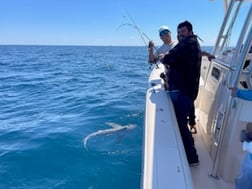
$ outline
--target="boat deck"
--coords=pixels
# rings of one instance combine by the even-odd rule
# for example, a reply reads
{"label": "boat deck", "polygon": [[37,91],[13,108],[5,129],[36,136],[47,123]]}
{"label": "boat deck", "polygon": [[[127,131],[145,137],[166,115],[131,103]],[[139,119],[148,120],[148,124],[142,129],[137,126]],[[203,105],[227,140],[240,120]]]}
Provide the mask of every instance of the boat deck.
{"label": "boat deck", "polygon": [[209,154],[206,149],[203,139],[201,135],[201,132],[199,128],[197,128],[198,133],[193,135],[195,142],[196,147],[199,157],[200,161],[200,165],[197,167],[191,167],[190,169],[192,178],[195,189],[222,189],[233,189],[235,188],[233,183],[228,183],[224,181],[221,179],[216,179],[210,176],[211,171],[213,163],[213,162]]}

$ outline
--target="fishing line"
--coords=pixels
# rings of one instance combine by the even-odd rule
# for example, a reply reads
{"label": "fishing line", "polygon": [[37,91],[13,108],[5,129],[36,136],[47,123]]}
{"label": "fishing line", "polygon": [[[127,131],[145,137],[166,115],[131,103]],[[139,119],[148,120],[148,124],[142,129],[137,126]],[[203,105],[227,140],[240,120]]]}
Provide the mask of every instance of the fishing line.
{"label": "fishing line", "polygon": [[139,35],[141,38],[145,45],[146,46],[148,46],[146,40],[145,41],[146,35],[145,37],[144,33],[142,33],[140,29],[136,26],[130,23],[124,23],[126,24],[122,24],[116,29],[119,29],[124,26],[130,26],[137,30],[137,31],[139,34]]}
{"label": "fishing line", "polygon": [[[129,18],[132,24],[133,22],[134,25],[140,33],[142,35],[148,40],[150,41],[150,38],[145,34],[146,33],[141,30],[140,29],[136,24],[136,23],[132,17],[129,13],[130,12],[126,11],[127,15]],[[125,19],[127,19],[126,16]]]}
{"label": "fishing line", "polygon": [[146,41],[146,40],[150,41],[150,39],[136,24],[134,20],[126,10],[127,17],[125,16],[123,16],[124,20],[125,18],[127,22],[123,24],[120,25],[117,29],[117,30],[124,26],[128,26],[132,27],[137,30],[137,31],[139,34],[139,35],[147,48],[148,46],[148,45]]}
{"label": "fishing line", "polygon": [[[124,26],[129,26],[134,28],[135,29],[136,29],[140,36],[146,47],[149,48],[149,46],[146,41],[146,40],[151,41],[151,40],[146,34],[146,33],[141,30],[136,24],[136,23],[129,13],[129,12],[125,10],[125,11],[127,15],[122,17],[126,20],[126,23],[120,25],[117,29],[117,30]],[[158,64],[157,63],[156,61],[155,63],[156,67],[159,68]],[[154,49],[156,50],[156,48],[154,45]]]}

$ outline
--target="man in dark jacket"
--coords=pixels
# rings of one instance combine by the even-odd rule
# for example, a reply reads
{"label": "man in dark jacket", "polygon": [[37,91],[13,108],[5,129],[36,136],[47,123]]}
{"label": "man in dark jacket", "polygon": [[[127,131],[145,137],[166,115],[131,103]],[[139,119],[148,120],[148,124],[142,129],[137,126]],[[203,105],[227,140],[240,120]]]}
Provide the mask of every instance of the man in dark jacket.
{"label": "man in dark jacket", "polygon": [[179,24],[177,28],[177,33],[179,42],[174,48],[170,50],[168,54],[161,59],[162,63],[169,67],[168,75],[168,79],[169,93],[174,106],[175,113],[185,149],[188,161],[191,166],[197,166],[199,163],[197,152],[195,147],[191,133],[188,128],[187,123],[187,117],[189,113],[194,101],[198,94],[200,76],[201,60],[201,55],[202,57],[200,46],[197,40],[197,36],[194,35],[192,25],[190,22],[186,21]]}

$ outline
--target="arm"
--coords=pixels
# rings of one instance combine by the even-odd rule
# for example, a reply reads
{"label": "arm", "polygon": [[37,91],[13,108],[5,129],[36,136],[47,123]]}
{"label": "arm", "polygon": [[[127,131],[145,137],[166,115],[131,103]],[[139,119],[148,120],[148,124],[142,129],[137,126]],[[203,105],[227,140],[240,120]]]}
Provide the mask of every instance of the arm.
{"label": "arm", "polygon": [[210,61],[215,58],[215,56],[205,51],[203,51],[201,52],[202,56],[207,56],[209,61]]}
{"label": "arm", "polygon": [[154,45],[153,41],[149,41],[149,46],[148,44],[149,50],[148,48],[149,52],[149,63],[155,63],[155,58],[154,49]]}
{"label": "arm", "polygon": [[237,89],[236,92],[236,96],[242,99],[243,99],[247,100],[252,101],[252,90],[245,90]]}
{"label": "arm", "polygon": [[148,49],[149,51],[149,63],[154,63],[155,61],[154,48],[150,48]]}
{"label": "arm", "polygon": [[245,90],[234,88],[230,88],[231,90],[231,94],[233,97],[237,97],[242,99],[252,101],[252,90]]}
{"label": "arm", "polygon": [[185,45],[181,43],[179,44],[174,47],[168,52],[167,53],[160,56],[159,59],[163,64],[167,65],[171,65],[177,63],[175,64],[179,64],[181,57],[183,57],[184,52],[183,51],[183,45]]}

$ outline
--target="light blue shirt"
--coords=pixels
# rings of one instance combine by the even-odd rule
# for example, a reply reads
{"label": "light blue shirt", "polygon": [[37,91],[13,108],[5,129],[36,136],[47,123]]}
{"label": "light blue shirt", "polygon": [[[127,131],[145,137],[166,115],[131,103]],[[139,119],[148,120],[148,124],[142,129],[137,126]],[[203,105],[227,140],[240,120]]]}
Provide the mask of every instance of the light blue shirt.
{"label": "light blue shirt", "polygon": [[239,98],[247,100],[252,101],[252,90],[247,90],[237,89],[236,92],[236,96]]}
{"label": "light blue shirt", "polygon": [[176,44],[175,42],[171,42],[170,44],[164,44],[157,49],[155,53],[155,57],[157,57],[161,54],[164,54],[170,51]]}

